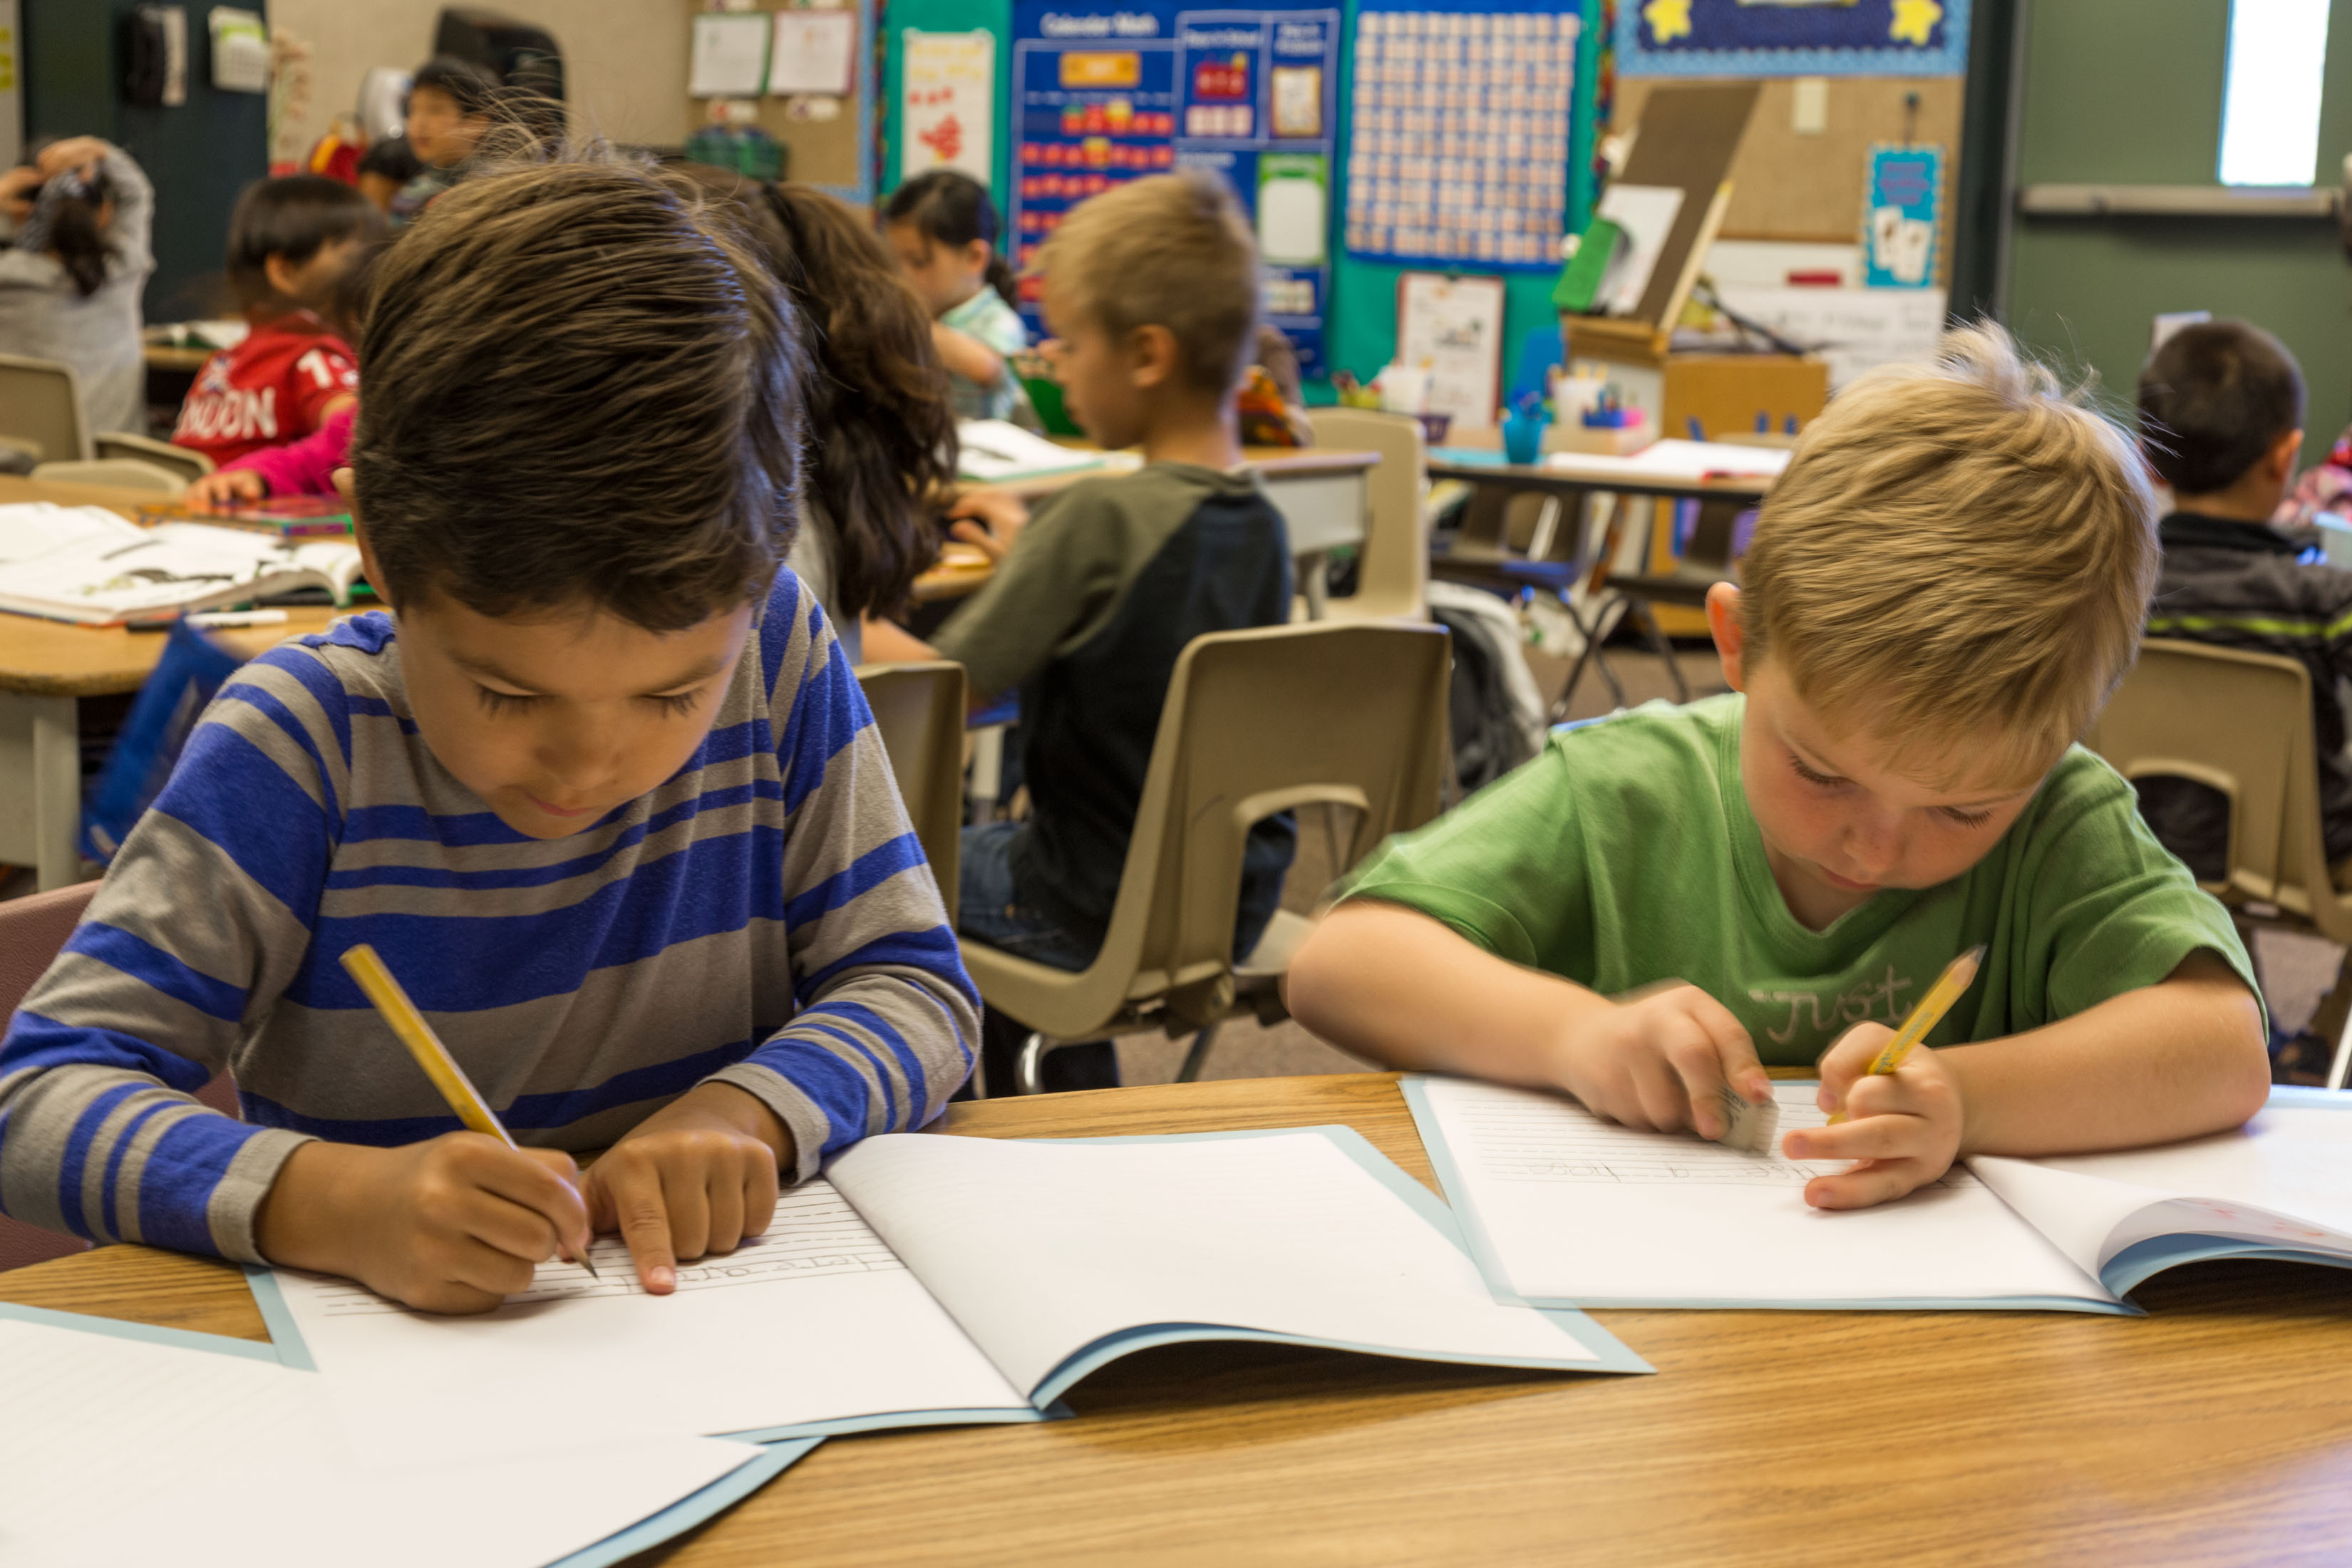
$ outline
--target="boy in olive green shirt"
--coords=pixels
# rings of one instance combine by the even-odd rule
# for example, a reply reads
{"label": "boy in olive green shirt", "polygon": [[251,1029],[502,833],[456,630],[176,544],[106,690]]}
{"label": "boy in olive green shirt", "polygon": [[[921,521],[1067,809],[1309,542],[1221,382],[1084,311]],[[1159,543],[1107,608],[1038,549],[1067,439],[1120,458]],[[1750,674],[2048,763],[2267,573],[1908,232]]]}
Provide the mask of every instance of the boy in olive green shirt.
{"label": "boy in olive green shirt", "polygon": [[[1732,695],[1677,710],[1658,704],[1557,735],[1539,757],[1428,827],[1393,842],[1357,876],[1293,963],[1287,994],[1299,1021],[1338,1046],[1390,1064],[1565,1089],[1596,1112],[1633,1127],[1720,1133],[1723,1085],[1760,1104],[1770,1093],[1762,1066],[1821,1062],[1822,1104],[1850,1120],[1784,1136],[1789,1157],[1858,1162],[1808,1184],[1808,1201],[1832,1209],[1885,1202],[1936,1179],[1961,1154],[2082,1152],[2175,1140],[2241,1123],[2268,1092],[2263,1020],[2249,962],[2226,914],[2142,826],[2128,784],[2074,744],[2133,658],[2158,563],[2153,500],[2126,437],[2025,363],[1997,328],[1954,333],[1936,366],[1891,369],[1849,387],[1811,429],[1768,500],[1742,572],[1746,589],[1717,588],[1707,609]],[[1955,954],[1981,942],[1989,949],[1976,984],[1900,1071],[1864,1077],[1894,1026]]]}

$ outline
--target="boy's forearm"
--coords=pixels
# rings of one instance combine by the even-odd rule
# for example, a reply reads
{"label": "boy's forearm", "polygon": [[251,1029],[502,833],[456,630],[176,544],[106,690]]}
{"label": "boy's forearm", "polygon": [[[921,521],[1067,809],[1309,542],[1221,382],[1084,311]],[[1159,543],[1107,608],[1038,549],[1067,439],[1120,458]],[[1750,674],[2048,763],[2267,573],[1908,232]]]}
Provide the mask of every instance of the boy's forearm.
{"label": "boy's forearm", "polygon": [[1556,1087],[1563,1079],[1559,1047],[1580,1016],[1602,1014],[1612,1005],[1606,999],[1571,982],[1520,967],[1487,952],[1434,919],[1397,905],[1368,900],[1345,903],[1328,912],[1292,962],[1286,990],[1293,1016],[1307,1028],[1339,1047],[1399,1069],[1455,1072],[1507,1083]]}
{"label": "boy's forearm", "polygon": [[2125,994],[2060,1023],[2000,1040],[1945,1048],[1940,1058],[1960,1084],[1965,1118],[1959,1152],[2029,1156],[2134,1147],[2204,1134],[2241,1124],[2263,1105],[2270,1085],[2262,1006],[2219,958],[2201,952],[2186,960],[2162,984]]}

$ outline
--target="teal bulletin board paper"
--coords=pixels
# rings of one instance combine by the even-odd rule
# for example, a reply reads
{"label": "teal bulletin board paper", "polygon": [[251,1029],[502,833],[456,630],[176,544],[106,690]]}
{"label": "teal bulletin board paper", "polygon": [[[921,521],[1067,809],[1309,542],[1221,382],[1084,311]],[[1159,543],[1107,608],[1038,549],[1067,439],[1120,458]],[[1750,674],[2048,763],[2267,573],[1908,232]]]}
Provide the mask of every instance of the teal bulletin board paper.
{"label": "teal bulletin board paper", "polygon": [[753,1458],[698,1491],[604,1541],[551,1563],[548,1568],[608,1568],[714,1518],[761,1488],[819,1446],[820,1438],[808,1437],[756,1446]]}

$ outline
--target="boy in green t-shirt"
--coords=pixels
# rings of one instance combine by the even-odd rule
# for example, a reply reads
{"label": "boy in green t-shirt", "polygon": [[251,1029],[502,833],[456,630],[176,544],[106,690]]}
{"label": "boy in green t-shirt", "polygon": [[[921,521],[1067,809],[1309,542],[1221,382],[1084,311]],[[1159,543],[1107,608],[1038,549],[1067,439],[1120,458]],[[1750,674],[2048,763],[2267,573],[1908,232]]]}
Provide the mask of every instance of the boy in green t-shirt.
{"label": "boy in green t-shirt", "polygon": [[[1714,589],[1708,616],[1733,694],[1676,709],[1661,704],[1557,734],[1540,756],[1433,825],[1394,841],[1352,880],[1290,967],[1288,1001],[1301,1023],[1343,1048],[1391,1064],[1566,1090],[1598,1113],[1635,1128],[1721,1132],[1720,1086],[1759,1104],[1770,1092],[1760,1064],[1821,1063],[1822,1103],[1852,1120],[1784,1136],[1789,1157],[1859,1162],[1806,1188],[1817,1207],[1858,1207],[1904,1195],[1973,1152],[2031,1155],[2140,1145],[2237,1125],[2267,1094],[2263,1016],[2246,955],[2225,912],[2147,832],[2127,783],[2074,742],[2131,663],[2158,564],[2154,500],[2128,438],[2025,363],[1998,328],[1952,334],[1935,365],[1885,370],[1849,387],[1810,431],[1766,502],[1738,588]],[[1954,955],[1979,942],[1990,950],[1974,987],[1897,1073],[1862,1076],[1896,1023]]]}

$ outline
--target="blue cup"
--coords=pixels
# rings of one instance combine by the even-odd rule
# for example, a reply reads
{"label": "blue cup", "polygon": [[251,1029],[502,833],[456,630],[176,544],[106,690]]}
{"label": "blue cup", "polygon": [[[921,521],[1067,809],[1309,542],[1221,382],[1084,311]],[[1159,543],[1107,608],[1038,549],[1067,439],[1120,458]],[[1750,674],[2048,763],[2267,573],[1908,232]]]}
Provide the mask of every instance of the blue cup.
{"label": "blue cup", "polygon": [[1510,462],[1517,465],[1534,465],[1540,460],[1544,436],[1550,421],[1540,414],[1511,410],[1506,414],[1501,428],[1506,452]]}

